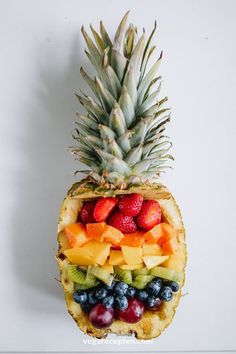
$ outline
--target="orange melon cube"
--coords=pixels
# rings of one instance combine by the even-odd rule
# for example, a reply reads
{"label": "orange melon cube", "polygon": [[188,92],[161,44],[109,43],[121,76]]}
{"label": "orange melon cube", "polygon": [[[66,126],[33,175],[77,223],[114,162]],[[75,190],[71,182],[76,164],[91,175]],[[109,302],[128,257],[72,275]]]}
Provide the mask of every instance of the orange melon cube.
{"label": "orange melon cube", "polygon": [[76,224],[71,224],[67,226],[64,228],[64,232],[67,238],[69,244],[71,248],[78,247],[80,247],[85,244],[91,240],[87,233],[85,226],[81,223],[74,223]]}
{"label": "orange melon cube", "polygon": [[163,243],[161,247],[162,247],[162,250],[165,255],[173,255],[176,251],[178,247],[178,242],[176,236],[175,236],[173,237],[172,237],[164,243]]}
{"label": "orange melon cube", "polygon": [[177,232],[172,226],[164,222],[160,224],[161,226],[162,231],[162,235],[157,241],[158,244],[161,245],[166,242],[173,237],[175,237],[177,236]]}
{"label": "orange melon cube", "polygon": [[109,225],[107,225],[102,235],[105,241],[114,244],[119,244],[121,240],[122,240],[124,236],[122,232],[117,229],[116,228]]}
{"label": "orange melon cube", "polygon": [[163,236],[162,224],[158,224],[150,230],[144,234],[145,240],[146,238],[147,243],[153,244],[157,243],[159,239]]}
{"label": "orange melon cube", "polygon": [[94,240],[102,242],[104,238],[103,235],[103,233],[106,227],[106,223],[105,222],[101,222],[99,223],[90,223],[86,224],[87,233],[91,239],[96,239]]}
{"label": "orange melon cube", "polygon": [[145,241],[144,235],[143,237],[144,232],[136,232],[134,233],[126,234],[125,233],[123,238],[119,244],[121,246],[125,245],[123,246],[138,247],[142,247]]}

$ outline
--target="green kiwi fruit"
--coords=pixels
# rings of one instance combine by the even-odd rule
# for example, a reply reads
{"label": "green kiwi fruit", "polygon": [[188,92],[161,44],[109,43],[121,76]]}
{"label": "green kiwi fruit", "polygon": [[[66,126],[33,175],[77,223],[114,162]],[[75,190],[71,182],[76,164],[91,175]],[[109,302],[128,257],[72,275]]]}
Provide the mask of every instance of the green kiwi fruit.
{"label": "green kiwi fruit", "polygon": [[152,276],[157,277],[163,278],[168,280],[173,281],[179,282],[183,280],[183,272],[178,272],[174,270],[160,266],[156,266],[150,270],[150,275],[154,275]]}
{"label": "green kiwi fruit", "polygon": [[144,289],[147,285],[154,277],[155,276],[149,275],[138,275],[138,277],[137,275],[132,283],[132,286],[138,289]]}
{"label": "green kiwi fruit", "polygon": [[82,269],[75,265],[69,265],[68,268],[68,275],[70,280],[81,286],[86,286],[84,287],[90,288],[95,286],[98,285],[98,282],[96,278],[92,275],[87,272],[86,274]]}
{"label": "green kiwi fruit", "polygon": [[108,271],[101,267],[97,266],[89,266],[88,269],[88,274],[89,274],[95,277],[101,281],[108,285],[112,285],[111,284],[113,280],[113,277]]}
{"label": "green kiwi fruit", "polygon": [[121,269],[119,266],[115,266],[114,269],[114,275],[116,280],[126,282],[124,283],[131,284],[132,282],[132,274],[131,270],[127,270]]}
{"label": "green kiwi fruit", "polygon": [[137,269],[132,271],[133,277],[135,277],[139,275],[145,275],[149,274],[149,270],[145,267],[141,267],[143,268]]}

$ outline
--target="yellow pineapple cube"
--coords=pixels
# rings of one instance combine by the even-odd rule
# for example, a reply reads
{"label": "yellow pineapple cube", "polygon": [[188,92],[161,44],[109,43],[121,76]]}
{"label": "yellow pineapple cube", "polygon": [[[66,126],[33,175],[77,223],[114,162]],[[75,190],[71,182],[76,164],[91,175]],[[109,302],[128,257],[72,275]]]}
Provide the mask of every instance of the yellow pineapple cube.
{"label": "yellow pineapple cube", "polygon": [[157,244],[144,243],[143,248],[143,256],[154,255],[159,256],[163,255],[162,247]]}
{"label": "yellow pineapple cube", "polygon": [[122,246],[122,251],[125,261],[128,265],[134,265],[141,264],[142,262],[142,248],[140,247],[136,247]]}
{"label": "yellow pineapple cube", "polygon": [[144,255],[143,260],[147,268],[150,269],[161,264],[166,261],[169,257],[170,256],[145,256]]}
{"label": "yellow pineapple cube", "polygon": [[110,273],[112,274],[114,271],[113,265],[112,265],[107,262],[101,267],[106,270]]}
{"label": "yellow pineapple cube", "polygon": [[120,265],[119,267],[124,270],[134,270],[143,268],[143,264],[132,265],[128,265],[124,264],[126,265]]}
{"label": "yellow pineapple cube", "polygon": [[120,265],[125,264],[125,261],[122,251],[118,250],[111,250],[110,252],[110,256],[109,261],[108,261],[110,265]]}

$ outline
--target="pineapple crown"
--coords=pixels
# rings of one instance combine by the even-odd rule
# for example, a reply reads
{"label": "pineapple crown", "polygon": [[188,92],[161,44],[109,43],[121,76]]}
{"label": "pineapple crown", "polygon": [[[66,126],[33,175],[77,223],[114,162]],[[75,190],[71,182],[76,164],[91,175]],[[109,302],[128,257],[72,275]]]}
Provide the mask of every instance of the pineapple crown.
{"label": "pineapple crown", "polygon": [[128,13],[126,13],[118,27],[113,43],[106,31],[102,22],[100,22],[100,35],[91,25],[91,29],[95,42],[91,38],[82,26],[82,33],[88,48],[85,52],[96,72],[96,76],[92,79],[81,67],[81,75],[91,89],[94,99],[86,94],[76,95],[79,101],[86,111],[86,115],[77,114],[78,119],[73,137],[77,142],[76,146],[70,148],[75,158],[91,168],[91,170],[78,171],[90,175],[98,184],[109,184],[118,187],[131,184],[157,180],[160,173],[169,166],[169,161],[174,158],[168,154],[171,145],[170,139],[164,133],[166,124],[170,119],[170,109],[163,107],[168,97],[158,100],[161,84],[161,77],[157,73],[162,57],[162,52],[152,67],[146,72],[148,62],[156,46],[149,47],[156,28],[156,21],[153,30],[146,41],[145,32],[138,38],[137,29],[131,24],[126,31]]}

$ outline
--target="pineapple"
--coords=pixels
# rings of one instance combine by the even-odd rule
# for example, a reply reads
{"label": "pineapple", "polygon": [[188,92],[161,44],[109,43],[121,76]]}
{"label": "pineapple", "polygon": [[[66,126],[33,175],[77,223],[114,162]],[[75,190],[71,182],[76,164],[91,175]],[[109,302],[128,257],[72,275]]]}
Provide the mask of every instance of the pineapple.
{"label": "pineapple", "polygon": [[[121,335],[134,334],[139,339],[149,339],[159,336],[172,320],[181,296],[181,292],[176,293],[171,301],[163,304],[160,311],[145,311],[142,319],[136,323],[126,323],[116,319],[108,329],[97,329],[90,322],[88,317],[82,310],[80,305],[73,300],[74,283],[68,277],[69,260],[63,252],[70,247],[63,231],[66,226],[77,222],[79,212],[84,202],[100,197],[121,195],[131,193],[141,193],[145,199],[156,199],[160,205],[164,221],[168,223],[178,231],[178,239],[180,246],[177,259],[178,269],[184,271],[186,260],[185,233],[180,211],[173,197],[166,187],[160,183],[159,176],[164,169],[170,166],[169,162],[173,159],[169,152],[171,145],[169,138],[164,134],[166,124],[170,119],[170,110],[164,106],[168,98],[158,99],[161,79],[157,72],[162,58],[162,53],[152,67],[147,71],[148,60],[156,47],[149,47],[156,28],[156,23],[150,36],[146,39],[145,32],[138,38],[137,29],[132,24],[127,28],[128,12],[119,25],[112,42],[101,21],[100,26],[100,34],[91,26],[94,42],[82,26],[82,33],[88,48],[85,52],[96,73],[93,79],[81,67],[81,74],[92,92],[92,97],[85,94],[76,95],[80,103],[86,111],[86,115],[77,114],[78,119],[74,137],[76,145],[70,148],[75,158],[90,168],[81,172],[88,176],[73,185],[65,198],[60,211],[58,230],[58,239],[59,247],[57,258],[61,274],[61,282],[65,292],[66,301],[69,312],[83,332],[101,339],[110,332]],[[181,289],[185,281],[183,276],[179,284]]]}

